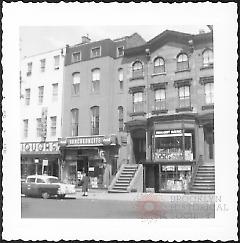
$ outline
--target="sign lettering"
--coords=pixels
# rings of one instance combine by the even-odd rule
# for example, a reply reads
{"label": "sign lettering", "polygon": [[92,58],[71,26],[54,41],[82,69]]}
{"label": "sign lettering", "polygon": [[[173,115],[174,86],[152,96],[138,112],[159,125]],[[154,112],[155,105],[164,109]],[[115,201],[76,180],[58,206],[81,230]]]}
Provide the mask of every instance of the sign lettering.
{"label": "sign lettering", "polygon": [[58,142],[54,142],[56,141],[52,142],[34,142],[22,143],[21,146],[21,151],[24,152],[38,152],[42,153],[47,152],[54,152],[59,151],[59,149]]}

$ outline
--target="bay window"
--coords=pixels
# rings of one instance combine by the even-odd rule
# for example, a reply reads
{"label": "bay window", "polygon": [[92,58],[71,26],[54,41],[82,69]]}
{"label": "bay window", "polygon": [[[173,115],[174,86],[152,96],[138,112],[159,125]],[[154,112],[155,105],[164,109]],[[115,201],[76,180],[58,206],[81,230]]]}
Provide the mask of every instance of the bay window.
{"label": "bay window", "polygon": [[137,92],[133,93],[133,112],[143,112],[144,110],[143,92]]}

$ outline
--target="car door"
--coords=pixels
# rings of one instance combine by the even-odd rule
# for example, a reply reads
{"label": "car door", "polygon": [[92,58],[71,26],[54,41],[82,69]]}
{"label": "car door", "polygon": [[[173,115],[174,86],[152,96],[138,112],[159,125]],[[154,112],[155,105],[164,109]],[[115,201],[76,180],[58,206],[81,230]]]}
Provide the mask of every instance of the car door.
{"label": "car door", "polygon": [[39,178],[37,178],[36,181],[35,185],[34,190],[35,195],[40,196],[41,196],[42,192],[45,191],[46,187],[46,183],[43,179]]}

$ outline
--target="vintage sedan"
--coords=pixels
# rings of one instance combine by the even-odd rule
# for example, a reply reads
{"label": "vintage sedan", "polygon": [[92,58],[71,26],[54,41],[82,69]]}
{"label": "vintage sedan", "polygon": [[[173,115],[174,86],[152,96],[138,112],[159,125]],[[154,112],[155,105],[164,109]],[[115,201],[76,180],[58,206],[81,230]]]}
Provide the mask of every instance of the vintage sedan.
{"label": "vintage sedan", "polygon": [[26,196],[32,196],[32,197],[36,196],[40,196],[45,199],[47,199],[52,196],[56,196],[59,198],[64,198],[66,194],[75,194],[76,192],[75,185],[61,183],[57,177],[44,175],[31,175],[26,178],[25,182],[21,182],[21,193],[25,195]]}

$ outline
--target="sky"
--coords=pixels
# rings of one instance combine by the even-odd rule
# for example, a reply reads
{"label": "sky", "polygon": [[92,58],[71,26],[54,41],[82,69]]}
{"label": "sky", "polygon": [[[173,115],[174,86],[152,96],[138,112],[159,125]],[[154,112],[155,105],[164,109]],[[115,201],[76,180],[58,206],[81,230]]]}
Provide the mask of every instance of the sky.
{"label": "sky", "polygon": [[22,57],[29,56],[45,52],[63,47],[67,44],[72,45],[80,43],[82,35],[88,35],[92,41],[96,41],[107,38],[114,39],[129,35],[130,35],[136,32],[139,34],[147,41],[153,38],[159,34],[167,29],[172,30],[193,34],[197,34],[201,28],[206,32],[210,32],[206,25],[192,25],[187,26],[183,25],[179,26],[169,25],[126,25],[122,26],[120,25],[112,26],[114,25],[104,26],[90,25],[86,26],[82,25],[83,26],[22,26],[19,28],[20,34],[20,56]]}

